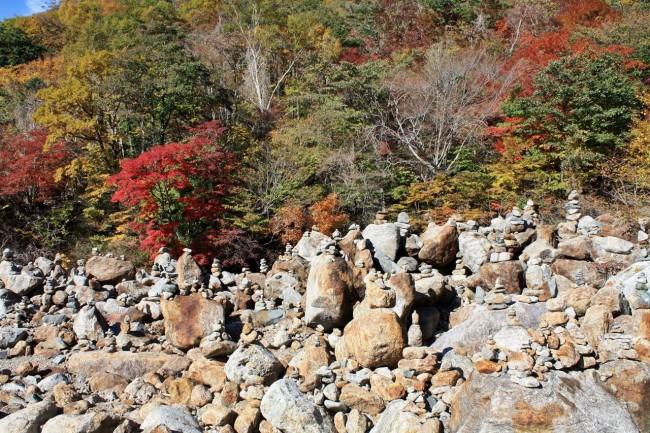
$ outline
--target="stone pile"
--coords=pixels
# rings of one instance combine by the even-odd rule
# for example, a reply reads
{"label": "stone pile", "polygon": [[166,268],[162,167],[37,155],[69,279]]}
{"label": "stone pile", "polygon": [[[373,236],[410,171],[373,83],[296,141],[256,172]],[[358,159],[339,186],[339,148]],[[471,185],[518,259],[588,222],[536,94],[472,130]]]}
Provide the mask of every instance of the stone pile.
{"label": "stone pile", "polygon": [[[93,250],[91,257],[73,262],[60,254],[52,260],[40,256],[21,267],[11,249],[3,251],[0,273],[0,432],[156,433],[171,432],[250,433],[384,433],[504,431],[613,432],[650,431],[647,393],[650,389],[650,307],[647,276],[650,271],[645,220],[625,231],[614,217],[584,215],[577,191],[569,194],[565,220],[556,226],[545,224],[532,201],[483,226],[458,216],[440,225],[431,222],[422,234],[415,234],[408,215],[400,213],[394,223],[384,210],[362,231],[358,224],[330,236],[313,227],[272,264],[260,259],[255,269],[226,270],[217,258],[205,269],[187,249],[177,258],[163,247],[148,269],[138,269],[124,257]],[[614,233],[638,233],[632,240]]]}

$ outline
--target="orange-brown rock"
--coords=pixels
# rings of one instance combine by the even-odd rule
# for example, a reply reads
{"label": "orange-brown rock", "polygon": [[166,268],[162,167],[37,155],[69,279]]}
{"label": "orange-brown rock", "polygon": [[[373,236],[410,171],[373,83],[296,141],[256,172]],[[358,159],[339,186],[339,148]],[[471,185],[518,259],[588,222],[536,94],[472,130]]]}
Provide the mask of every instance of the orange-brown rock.
{"label": "orange-brown rock", "polygon": [[304,378],[300,387],[302,392],[308,392],[313,391],[317,384],[317,379],[316,371],[320,368],[328,365],[333,361],[332,357],[327,350],[327,341],[322,337],[318,339],[318,345],[314,339],[310,339],[305,345],[304,350],[296,366],[300,375]]}
{"label": "orange-brown rock", "polygon": [[433,376],[431,380],[431,387],[434,388],[446,386],[455,386],[458,381],[462,376],[458,370],[449,370],[447,371],[440,371]]}
{"label": "orange-brown rock", "polygon": [[601,272],[595,263],[580,260],[558,259],[551,266],[552,271],[556,274],[561,275],[575,283],[575,279],[579,271],[582,272],[585,281],[587,285],[599,288],[603,286],[606,280],[606,276],[605,273]]}
{"label": "orange-brown rock", "polygon": [[650,431],[650,413],[648,409],[650,402],[650,398],[648,391],[650,388],[650,366],[646,363],[627,360],[618,360],[602,364],[599,368],[599,372],[611,377],[602,385],[607,389],[619,400],[625,402],[629,411],[636,422],[638,429],[642,432]]}
{"label": "orange-brown rock", "polygon": [[415,283],[410,273],[399,273],[391,277],[386,285],[394,290],[396,297],[395,305],[393,309],[402,321],[404,320],[409,316],[415,300],[416,294],[415,287]]}
{"label": "orange-brown rock", "polygon": [[210,334],[217,323],[225,321],[224,308],[222,304],[214,300],[207,299],[197,293],[187,296],[177,296],[172,301],[161,301],[161,308],[164,319],[165,329],[165,335],[168,341],[175,346],[181,349],[186,350],[199,345],[202,338]]}
{"label": "orange-brown rock", "polygon": [[371,368],[385,366],[394,367],[401,358],[402,351],[405,346],[405,337],[401,322],[395,313],[389,309],[371,309],[352,320],[344,329],[344,341],[352,357],[364,367]]}
{"label": "orange-brown rock", "polygon": [[598,349],[598,341],[604,334],[608,332],[613,320],[613,316],[608,307],[604,305],[595,305],[588,308],[581,324],[581,328],[589,343],[594,349]]}
{"label": "orange-brown rock", "polygon": [[633,328],[635,335],[642,338],[650,340],[650,310],[635,310],[633,316]]}
{"label": "orange-brown rock", "polygon": [[355,295],[352,280],[352,273],[344,258],[323,254],[313,259],[306,287],[305,302],[305,320],[307,324],[313,327],[320,325],[328,330],[345,324],[351,316],[351,308]]}
{"label": "orange-brown rock", "polygon": [[486,288],[490,288],[494,287],[497,278],[501,278],[507,293],[512,294],[520,294],[524,283],[524,264],[520,261],[515,260],[493,263],[487,263],[482,266],[477,274],[472,275],[466,279],[467,286],[473,288],[479,286]]}
{"label": "orange-brown rock", "polygon": [[553,355],[558,358],[564,368],[567,369],[573,367],[578,364],[580,360],[580,356],[578,352],[577,352],[573,343],[567,341],[559,347],[559,349],[552,351]]}
{"label": "orange-brown rock", "polygon": [[195,383],[195,382],[189,379],[185,378],[180,378],[175,380],[169,385],[168,391],[170,395],[174,402],[186,405],[189,405]]}
{"label": "orange-brown rock", "polygon": [[606,390],[592,369],[591,373],[583,373],[579,379],[561,371],[546,374],[547,381],[541,388],[531,389],[512,382],[507,375],[496,376],[472,373],[451,401],[449,431],[456,432],[558,432],[568,433],[603,432],[621,433],[638,431],[638,428],[626,409]]}
{"label": "orange-brown rock", "polygon": [[349,407],[371,415],[377,415],[385,409],[385,404],[381,397],[371,391],[369,391],[355,384],[350,383],[344,386],[341,391],[340,401]]}
{"label": "orange-brown rock", "polygon": [[455,258],[459,248],[458,241],[458,233],[456,227],[446,224],[445,225],[429,227],[420,237],[422,247],[417,255],[419,259],[435,267],[443,267],[449,265]]}
{"label": "orange-brown rock", "polygon": [[551,326],[555,327],[557,326],[561,326],[567,323],[569,319],[568,315],[562,311],[558,311],[556,312],[548,312],[543,314],[540,320],[545,321]]}
{"label": "orange-brown rock", "polygon": [[557,297],[563,299],[567,307],[572,307],[579,317],[584,316],[587,310],[592,305],[592,300],[597,293],[597,289],[590,287],[580,287],[578,288],[573,288],[559,294]]}
{"label": "orange-brown rock", "polygon": [[214,391],[219,392],[223,389],[224,385],[227,380],[224,369],[224,364],[225,363],[206,359],[198,359],[190,365],[188,372],[188,378],[208,386]]}
{"label": "orange-brown rock", "polygon": [[161,369],[165,370],[170,374],[178,374],[188,368],[190,362],[186,357],[155,352],[141,353],[135,353],[123,351],[112,353],[95,351],[74,353],[70,356],[67,366],[70,373],[80,374],[89,377],[98,372],[105,372],[119,375],[130,381],[149,372],[155,372]]}
{"label": "orange-brown rock", "polygon": [[475,366],[476,370],[480,373],[489,374],[497,372],[501,370],[501,365],[495,362],[488,360],[481,359],[475,362]]}
{"label": "orange-brown rock", "polygon": [[96,279],[103,284],[118,283],[124,279],[131,280],[135,277],[136,268],[132,262],[120,260],[116,258],[105,256],[94,256],[87,260],[85,270],[87,275]]}
{"label": "orange-brown rock", "polygon": [[401,359],[398,363],[398,368],[405,370],[413,370],[415,374],[428,373],[435,373],[437,370],[437,356],[431,354],[421,359]]}
{"label": "orange-brown rock", "polygon": [[378,374],[373,374],[370,379],[370,383],[372,391],[381,397],[385,401],[387,402],[403,398],[407,393],[406,388],[401,384],[395,382],[389,378]]}
{"label": "orange-brown rock", "polygon": [[116,374],[105,372],[97,372],[90,377],[88,381],[90,388],[93,392],[107,391],[110,390],[115,391],[118,395],[122,393],[129,383],[123,376]]}

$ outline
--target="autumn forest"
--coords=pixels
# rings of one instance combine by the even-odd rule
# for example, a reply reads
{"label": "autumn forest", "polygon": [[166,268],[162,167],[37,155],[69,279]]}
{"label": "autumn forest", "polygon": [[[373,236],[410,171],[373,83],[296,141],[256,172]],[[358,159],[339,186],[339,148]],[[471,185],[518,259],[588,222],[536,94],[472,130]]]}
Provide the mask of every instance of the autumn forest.
{"label": "autumn forest", "polygon": [[380,208],[394,216],[406,210],[415,226],[455,218],[488,220],[532,199],[544,220],[554,223],[569,191],[578,190],[594,210],[607,207],[630,219],[650,216],[650,3],[638,0],[60,0],[43,13],[0,21],[0,245],[28,254],[61,252],[86,256],[94,246],[143,261],[165,244],[178,252],[189,246],[206,262],[216,255],[229,267],[243,265],[300,238],[304,230],[316,225],[324,232],[370,222]]}

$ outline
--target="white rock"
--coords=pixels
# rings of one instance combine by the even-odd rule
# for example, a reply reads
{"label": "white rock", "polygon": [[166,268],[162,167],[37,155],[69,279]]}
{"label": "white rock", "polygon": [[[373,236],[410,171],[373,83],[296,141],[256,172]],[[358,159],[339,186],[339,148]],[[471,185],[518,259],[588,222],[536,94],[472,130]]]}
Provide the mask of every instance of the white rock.
{"label": "white rock", "polygon": [[335,429],[330,415],[322,408],[318,406],[300,392],[296,383],[290,379],[282,379],[272,384],[261,402],[261,411],[264,418],[276,428],[286,433],[334,433]]}
{"label": "white rock", "polygon": [[181,433],[201,433],[198,422],[190,415],[178,409],[164,405],[160,405],[151,410],[144,420],[140,427],[143,433],[148,433],[160,426],[164,426],[173,431]]}

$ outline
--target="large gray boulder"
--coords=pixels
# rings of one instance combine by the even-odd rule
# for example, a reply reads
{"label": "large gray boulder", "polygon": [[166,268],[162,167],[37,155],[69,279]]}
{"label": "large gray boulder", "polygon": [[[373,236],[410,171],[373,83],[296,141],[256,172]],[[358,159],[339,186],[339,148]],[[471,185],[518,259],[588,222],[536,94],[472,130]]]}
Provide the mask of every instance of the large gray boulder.
{"label": "large gray boulder", "polygon": [[382,252],[390,261],[395,262],[397,259],[401,241],[399,229],[395,224],[389,223],[387,224],[370,224],[363,230],[362,234],[365,239],[369,240],[375,252]]}
{"label": "large gray boulder", "polygon": [[283,370],[282,364],[271,352],[261,345],[254,344],[252,345],[238,348],[229,358],[224,368],[225,373],[228,380],[239,384],[244,382],[251,378],[262,378],[264,384],[268,385],[272,383],[279,377]]}
{"label": "large gray boulder", "polygon": [[25,328],[18,328],[2,327],[0,330],[0,349],[5,349],[13,347],[18,341],[25,340],[28,336],[28,330]]}
{"label": "large gray boulder", "polygon": [[185,251],[179,258],[176,265],[177,278],[176,279],[177,284],[181,287],[191,286],[194,282],[196,280],[200,282],[204,280],[204,273],[202,269],[192,256],[190,251]]}
{"label": "large gray boulder", "polygon": [[303,290],[303,287],[297,276],[285,271],[281,271],[274,274],[266,279],[264,289],[264,297],[274,301],[280,299],[284,299],[284,294],[296,293],[300,294]]}
{"label": "large gray boulder", "polygon": [[[489,310],[483,306],[477,305],[467,319],[440,336],[431,346],[441,352],[451,348],[460,349],[466,353],[477,353],[491,336],[498,332],[507,322],[507,310]],[[541,317],[546,311],[546,303],[540,303],[532,304],[518,303],[509,308],[515,308],[522,327],[537,329]]]}
{"label": "large gray boulder", "polygon": [[477,232],[462,232],[459,236],[459,251],[462,253],[465,266],[470,269],[472,273],[476,273],[480,271],[481,266],[489,261],[489,256],[491,248],[491,243],[485,236]]}
{"label": "large gray boulder", "polygon": [[104,337],[104,332],[107,328],[106,321],[97,310],[94,306],[84,306],[78,313],[73,323],[73,329],[78,339],[87,339],[96,341]]}
{"label": "large gray boulder", "polygon": [[331,238],[320,232],[312,231],[307,235],[303,236],[296,245],[293,250],[294,253],[308,261],[312,261],[318,254],[319,248],[322,242],[331,240]]}
{"label": "large gray boulder", "polygon": [[290,379],[282,379],[272,384],[261,401],[261,410],[263,417],[277,429],[285,433],[335,433],[334,425],[330,416],[322,407],[316,405],[305,395],[301,393],[296,383]]}
{"label": "large gray boulder", "polygon": [[640,431],[622,402],[618,400],[604,388],[596,372],[592,370],[585,372],[568,374],[560,371],[546,373],[548,380],[538,389],[526,388],[512,382],[507,375],[495,376],[473,372],[452,400],[451,407],[450,431],[456,433],[513,433],[523,431],[577,433],[631,433]]}
{"label": "large gray boulder", "polygon": [[0,280],[2,280],[6,288],[10,290],[14,293],[21,296],[28,296],[36,289],[41,286],[43,282],[43,278],[20,274],[0,274]]}

